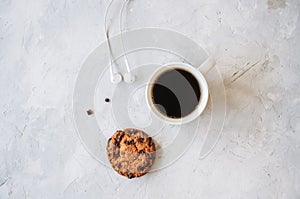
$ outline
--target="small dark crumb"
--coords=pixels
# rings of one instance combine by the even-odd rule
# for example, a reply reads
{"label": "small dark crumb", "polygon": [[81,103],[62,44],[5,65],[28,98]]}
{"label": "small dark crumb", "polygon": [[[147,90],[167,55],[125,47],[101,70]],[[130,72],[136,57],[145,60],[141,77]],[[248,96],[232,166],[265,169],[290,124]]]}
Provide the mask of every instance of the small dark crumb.
{"label": "small dark crumb", "polygon": [[138,138],[138,140],[140,143],[144,142],[144,138]]}
{"label": "small dark crumb", "polygon": [[87,109],[87,114],[90,115],[94,114],[94,111],[90,109],[88,111]]}
{"label": "small dark crumb", "polygon": [[131,180],[134,176],[130,173],[128,175],[129,180],[130,178]]}
{"label": "small dark crumb", "polygon": [[110,102],[110,99],[109,98],[105,98],[105,102],[108,102],[106,103]]}

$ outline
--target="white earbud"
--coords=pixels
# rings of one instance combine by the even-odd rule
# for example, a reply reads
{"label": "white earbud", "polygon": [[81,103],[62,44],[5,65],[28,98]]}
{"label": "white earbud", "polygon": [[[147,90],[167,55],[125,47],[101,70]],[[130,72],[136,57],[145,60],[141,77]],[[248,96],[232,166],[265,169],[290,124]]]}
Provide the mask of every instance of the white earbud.
{"label": "white earbud", "polygon": [[111,78],[111,82],[114,84],[117,84],[121,82],[122,80],[122,75],[119,73],[116,73],[112,74]]}
{"label": "white earbud", "polygon": [[131,84],[129,83],[133,83],[135,80],[135,76],[129,72],[128,72],[124,74],[123,77],[125,82]]}

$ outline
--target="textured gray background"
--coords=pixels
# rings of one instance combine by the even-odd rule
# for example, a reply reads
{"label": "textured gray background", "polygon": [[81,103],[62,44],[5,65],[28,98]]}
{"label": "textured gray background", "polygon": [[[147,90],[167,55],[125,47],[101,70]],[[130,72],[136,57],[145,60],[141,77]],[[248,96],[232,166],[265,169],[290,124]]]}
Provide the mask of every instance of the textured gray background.
{"label": "textured gray background", "polygon": [[[300,23],[299,16],[300,0],[185,0],[154,0],[132,1],[125,14],[127,29],[142,27],[159,27],[173,29],[190,37],[207,49],[212,55],[218,58],[218,66],[223,76],[228,100],[228,112],[222,136],[214,151],[204,160],[199,160],[197,145],[193,145],[182,158],[170,167],[135,180],[128,180],[117,175],[110,169],[104,167],[89,156],[77,138],[72,119],[72,92],[81,63],[93,49],[105,40],[103,24],[104,14],[108,1],[100,0],[0,0],[0,169],[0,198],[170,198],[300,198],[300,65]],[[115,27],[114,34],[119,31]]]}

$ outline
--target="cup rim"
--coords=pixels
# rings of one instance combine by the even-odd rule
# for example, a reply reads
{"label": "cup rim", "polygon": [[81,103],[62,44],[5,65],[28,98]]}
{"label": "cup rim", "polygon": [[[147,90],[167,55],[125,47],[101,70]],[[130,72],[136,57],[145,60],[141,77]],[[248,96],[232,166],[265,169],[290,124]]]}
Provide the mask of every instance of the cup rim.
{"label": "cup rim", "polygon": [[[159,119],[169,124],[175,124],[173,125],[184,124],[190,122],[197,118],[204,110],[207,104],[209,95],[207,82],[204,76],[201,72],[201,71],[191,65],[186,63],[176,62],[173,62],[162,65],[159,69],[155,70],[148,82],[146,88],[146,97],[147,105],[148,107],[155,116]],[[155,106],[152,102],[151,90],[152,90],[154,83],[157,77],[167,70],[174,69],[174,68],[178,68],[186,70],[191,73],[195,76],[198,82],[200,89],[201,93],[199,102],[195,109],[192,112],[185,116],[181,118],[171,118],[164,115],[159,111],[157,110]]]}

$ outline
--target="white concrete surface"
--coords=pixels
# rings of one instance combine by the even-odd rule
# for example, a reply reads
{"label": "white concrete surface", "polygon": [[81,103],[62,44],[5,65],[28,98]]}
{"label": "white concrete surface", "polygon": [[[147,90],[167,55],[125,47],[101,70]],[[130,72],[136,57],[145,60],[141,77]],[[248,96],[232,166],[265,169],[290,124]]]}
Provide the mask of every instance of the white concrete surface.
{"label": "white concrete surface", "polygon": [[300,0],[187,0],[163,0],[131,1],[126,16],[126,29],[151,26],[173,29],[189,36],[208,50],[213,56],[218,58],[218,66],[224,78],[228,100],[228,111],[223,135],[215,149],[207,158],[202,160],[198,158],[197,143],[193,144],[183,157],[172,166],[139,179],[127,180],[92,159],[82,146],[77,136],[73,125],[71,104],[73,87],[81,64],[91,50],[105,40],[103,24],[104,14],[108,1],[98,0],[0,0],[0,159],[0,198],[131,198],[300,198],[300,21],[299,16]]}

